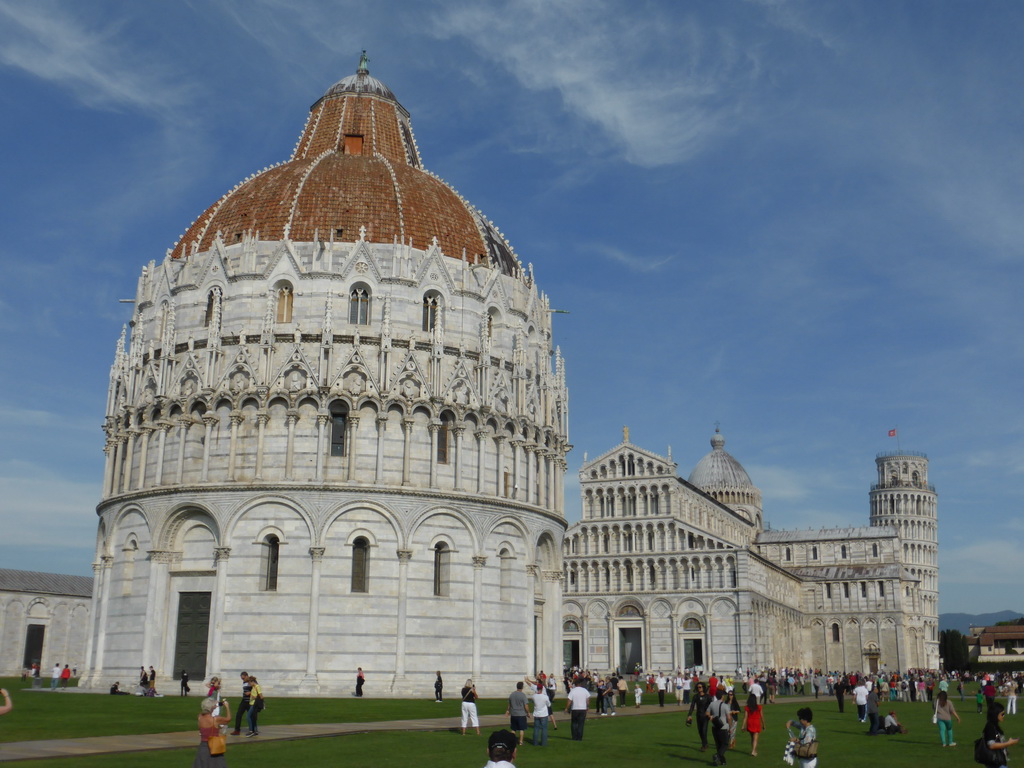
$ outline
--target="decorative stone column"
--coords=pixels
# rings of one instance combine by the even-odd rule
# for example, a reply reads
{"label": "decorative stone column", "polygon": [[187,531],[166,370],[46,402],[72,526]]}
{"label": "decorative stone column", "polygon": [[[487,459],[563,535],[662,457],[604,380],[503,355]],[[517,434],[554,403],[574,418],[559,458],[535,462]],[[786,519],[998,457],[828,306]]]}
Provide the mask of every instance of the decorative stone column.
{"label": "decorative stone column", "polygon": [[540,640],[535,634],[535,623],[537,596],[537,583],[540,576],[540,567],[534,564],[528,564],[526,568],[527,608],[527,624],[526,628],[524,668],[535,674],[536,672],[534,653],[537,644]]}
{"label": "decorative stone column", "polygon": [[203,415],[202,419],[205,426],[205,433],[202,470],[201,475],[201,482],[208,482],[209,476],[210,455],[212,439],[212,432],[214,425],[219,423],[218,416],[208,413]]}
{"label": "decorative stone column", "polygon": [[524,440],[516,440],[514,439],[510,441],[512,452],[513,467],[512,470],[512,485],[510,497],[517,501],[520,497],[520,491],[521,455],[524,444]]}
{"label": "decorative stone column", "polygon": [[437,441],[440,428],[440,424],[434,423],[430,423],[428,426],[430,448],[429,449],[429,487],[433,489],[437,489]]}
{"label": "decorative stone column", "polygon": [[108,437],[109,438],[105,441],[104,450],[105,459],[103,489],[102,494],[104,499],[111,495],[113,486],[114,466],[116,455],[116,441]]}
{"label": "decorative stone column", "polygon": [[257,429],[257,438],[256,459],[254,479],[261,480],[262,476],[264,454],[265,434],[266,426],[270,419],[269,413],[265,410],[261,410],[256,413]]}
{"label": "decorative stone column", "polygon": [[162,630],[165,626],[167,611],[167,590],[169,578],[169,565],[174,561],[176,553],[164,550],[151,550],[147,553],[150,558],[150,565],[142,650],[142,658],[157,661],[153,666],[163,674],[169,671],[165,667],[161,651]]}
{"label": "decorative stone column", "polygon": [[384,444],[388,417],[385,412],[384,414],[378,414],[375,421],[377,432],[376,460],[375,467],[375,483],[378,484],[382,483],[383,477],[384,453]]}
{"label": "decorative stone column", "polygon": [[534,487],[535,483],[534,476],[534,460],[536,448],[536,443],[524,443],[523,446],[525,465],[525,477],[526,491],[523,495],[524,501],[529,504],[534,503],[534,498],[535,492]]}
{"label": "decorative stone column", "polygon": [[90,613],[90,631],[88,636],[83,674],[79,681],[79,685],[85,687],[96,672],[96,660],[93,655],[96,645],[99,623],[99,616],[102,602],[104,575],[104,569],[102,560],[98,560],[92,564],[94,575],[92,590],[92,601]]}
{"label": "decorative stone column", "polygon": [[484,486],[484,470],[485,464],[484,457],[485,439],[488,434],[486,430],[477,430],[474,434],[477,441],[477,485],[476,492],[482,495]]}
{"label": "decorative stone column", "polygon": [[462,440],[465,429],[464,427],[453,427],[455,448],[454,451],[454,490],[461,492],[465,490],[463,483],[462,470]]}
{"label": "decorative stone column", "polygon": [[543,632],[543,646],[541,657],[544,669],[559,670],[562,664],[561,651],[562,636],[561,629],[562,622],[561,618],[563,586],[563,573],[559,570],[544,570],[543,575],[543,586],[544,602],[542,628]]}
{"label": "decorative stone column", "polygon": [[407,486],[411,484],[411,450],[412,432],[414,423],[413,419],[407,417],[402,419],[403,438],[402,486]]}
{"label": "decorative stone column", "polygon": [[[95,632],[96,636],[94,655],[95,655],[91,678],[95,682],[101,678],[103,670],[107,620],[110,595],[111,570],[114,558],[110,555],[101,555],[99,568],[102,575],[102,590],[98,609],[94,606],[98,615],[97,624]],[[94,565],[94,574],[96,570]]]}
{"label": "decorative stone column", "polygon": [[294,438],[295,426],[298,420],[299,416],[297,411],[290,409],[286,413],[287,436],[286,458],[285,479],[292,480],[294,472]]}
{"label": "decorative stone column", "polygon": [[347,476],[346,478],[348,482],[355,482],[356,478],[357,438],[358,433],[359,417],[350,415],[347,421],[346,430],[347,428]]}
{"label": "decorative stone column", "polygon": [[234,410],[229,414],[230,428],[229,453],[227,479],[230,481],[236,480],[236,465],[238,434],[239,425],[243,422],[244,416],[240,411]]}
{"label": "decorative stone column", "polygon": [[501,498],[506,497],[504,485],[504,446],[507,438],[503,435],[495,435],[493,438],[495,444],[496,458],[496,473],[495,477],[496,483],[494,496]]}
{"label": "decorative stone column", "polygon": [[325,439],[326,427],[330,420],[330,413],[321,412],[317,414],[317,444],[315,470],[315,482],[323,482],[325,446]]}
{"label": "decorative stone column", "polygon": [[145,482],[148,466],[148,450],[150,441],[150,437],[154,430],[151,426],[139,428],[138,432],[140,436],[141,445],[140,458],[140,465],[138,475],[136,482],[136,490],[141,490],[145,487]]}
{"label": "decorative stone column", "polygon": [[406,621],[407,611],[407,596],[408,568],[413,552],[408,549],[398,549],[397,554],[399,565],[399,574],[396,639],[395,678],[393,682],[393,689],[405,678]]}
{"label": "decorative stone column", "polygon": [[184,457],[188,431],[193,422],[191,418],[186,416],[182,416],[177,421],[179,429],[179,437],[176,476],[176,484],[180,485],[183,481]]}
{"label": "decorative stone column", "polygon": [[127,431],[127,444],[124,454],[124,461],[125,465],[124,470],[122,491],[126,492],[130,491],[133,471],[133,461],[136,436],[140,434],[138,429],[132,428]]}
{"label": "decorative stone column", "polygon": [[165,458],[167,434],[173,428],[173,424],[168,421],[159,421],[156,426],[158,431],[157,459],[155,469],[154,486],[158,487],[162,485],[163,481],[163,470]]}
{"label": "decorative stone column", "polygon": [[307,646],[306,674],[300,685],[302,691],[310,693],[320,693],[317,671],[318,665],[318,640],[321,568],[325,547],[309,547],[309,553],[311,560],[311,578]]}
{"label": "decorative stone column", "polygon": [[227,567],[231,551],[231,547],[214,547],[216,573],[214,591],[211,597],[211,611],[208,643],[209,653],[208,667],[213,675],[221,675],[221,656],[226,596]]}
{"label": "decorative stone column", "polygon": [[474,582],[473,587],[473,641],[472,676],[474,680],[479,679],[482,673],[482,635],[483,613],[483,573],[487,560],[486,556],[477,555],[472,558]]}

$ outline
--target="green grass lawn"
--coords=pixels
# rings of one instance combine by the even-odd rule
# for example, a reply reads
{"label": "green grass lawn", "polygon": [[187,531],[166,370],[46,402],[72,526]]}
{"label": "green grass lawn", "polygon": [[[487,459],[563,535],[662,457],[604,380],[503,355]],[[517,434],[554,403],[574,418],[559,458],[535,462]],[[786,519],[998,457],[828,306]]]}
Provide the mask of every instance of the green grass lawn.
{"label": "green grass lawn", "polygon": [[[450,716],[454,730],[433,733],[405,732],[363,734],[283,742],[230,741],[228,764],[250,768],[278,768],[282,763],[307,766],[379,766],[386,768],[433,765],[478,768],[486,763],[486,736],[458,735],[458,700],[438,705],[426,698],[421,701],[330,699],[270,699],[261,723],[334,722]],[[958,748],[940,748],[929,705],[900,703],[892,706],[911,731],[907,735],[868,737],[851,704],[841,717],[833,698],[811,703],[820,737],[820,768],[861,768],[865,765],[906,768],[972,765],[973,742],[984,724],[973,703],[955,701],[964,723],[955,727]],[[32,738],[186,730],[194,726],[198,697],[152,699],[75,694],[19,693],[19,681],[1,681],[15,695],[15,711],[0,720],[0,739],[8,741]],[[550,732],[548,748],[522,747],[516,766],[563,768],[584,765],[657,767],[676,762],[710,765],[711,753],[700,753],[696,727],[686,728],[683,714],[672,704],[664,712],[637,718],[588,717],[584,742],[571,742],[567,717],[561,718],[558,732]],[[795,716],[798,703],[784,700],[766,708],[766,726],[756,759],[749,755],[749,737],[741,732],[736,749],[729,753],[729,766],[784,766],[781,760],[786,733],[782,723]],[[190,765],[193,749],[36,761],[32,766],[127,768],[144,764],[156,768]],[[504,699],[482,701],[482,714],[503,713]],[[1007,734],[1020,735],[1016,717],[1007,717]]]}

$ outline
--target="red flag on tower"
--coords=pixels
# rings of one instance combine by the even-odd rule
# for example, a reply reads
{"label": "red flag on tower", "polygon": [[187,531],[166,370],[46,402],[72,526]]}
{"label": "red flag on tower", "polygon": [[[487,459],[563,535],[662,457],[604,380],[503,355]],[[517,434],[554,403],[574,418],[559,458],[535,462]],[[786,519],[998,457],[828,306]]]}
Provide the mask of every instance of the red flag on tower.
{"label": "red flag on tower", "polygon": [[888,432],[888,437],[896,437],[897,435],[897,431],[894,427],[894,429],[890,429]]}

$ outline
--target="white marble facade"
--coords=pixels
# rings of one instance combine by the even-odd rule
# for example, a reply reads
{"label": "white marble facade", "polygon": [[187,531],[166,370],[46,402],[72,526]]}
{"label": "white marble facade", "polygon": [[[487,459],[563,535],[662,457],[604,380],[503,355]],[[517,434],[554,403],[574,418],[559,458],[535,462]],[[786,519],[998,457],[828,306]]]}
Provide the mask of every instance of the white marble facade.
{"label": "white marble facade", "polygon": [[[272,692],[343,694],[352,690],[357,666],[366,671],[366,695],[424,695],[432,690],[434,672],[503,686],[537,668],[554,668],[560,661],[562,488],[568,442],[565,367],[552,341],[550,303],[522,264],[490,223],[443,183],[421,169],[407,114],[388,89],[361,69],[315,103],[292,160],[248,180],[215,204],[165,260],[142,269],[130,330],[118,341],[107,407],[106,471],[96,547],[94,617],[85,684],[100,688],[150,663],[165,680],[185,665],[192,679],[249,670]],[[223,217],[258,194],[263,196],[245,215],[292,212],[277,236],[270,217],[261,230],[213,231]],[[490,244],[489,252],[444,252],[456,226]],[[366,218],[343,227],[328,218],[339,189],[352,196],[336,215]],[[301,215],[308,226],[305,241],[298,232]],[[448,209],[461,217],[448,228]],[[323,136],[336,143],[318,151]]]}
{"label": "white marble facade", "polygon": [[23,669],[30,668],[33,662],[40,664],[42,677],[48,687],[50,673],[54,664],[65,665],[82,670],[85,665],[91,610],[92,579],[86,577],[6,569],[0,569],[0,676],[20,675]]}
{"label": "white marble facade", "polygon": [[631,668],[638,663],[645,669],[700,668],[723,671],[793,666],[852,671],[938,667],[936,493],[927,482],[927,456],[902,452],[878,455],[879,482],[870,491],[872,513],[869,526],[801,531],[764,530],[760,494],[738,462],[724,450],[724,438],[716,431],[710,452],[684,481],[670,455],[660,456],[627,441],[581,467],[582,520],[567,530],[563,546],[565,581],[563,623],[564,661],[599,670]]}

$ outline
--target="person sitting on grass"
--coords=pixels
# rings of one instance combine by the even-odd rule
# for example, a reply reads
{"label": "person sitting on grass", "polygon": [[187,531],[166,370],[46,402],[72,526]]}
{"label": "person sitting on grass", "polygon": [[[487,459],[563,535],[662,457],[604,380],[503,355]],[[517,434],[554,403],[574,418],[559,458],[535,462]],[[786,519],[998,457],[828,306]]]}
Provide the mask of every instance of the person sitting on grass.
{"label": "person sitting on grass", "polygon": [[[884,720],[883,732],[887,735],[893,735],[901,733],[906,733],[907,729],[898,721],[895,710],[890,710]],[[940,695],[944,693],[946,692],[940,692]]]}

